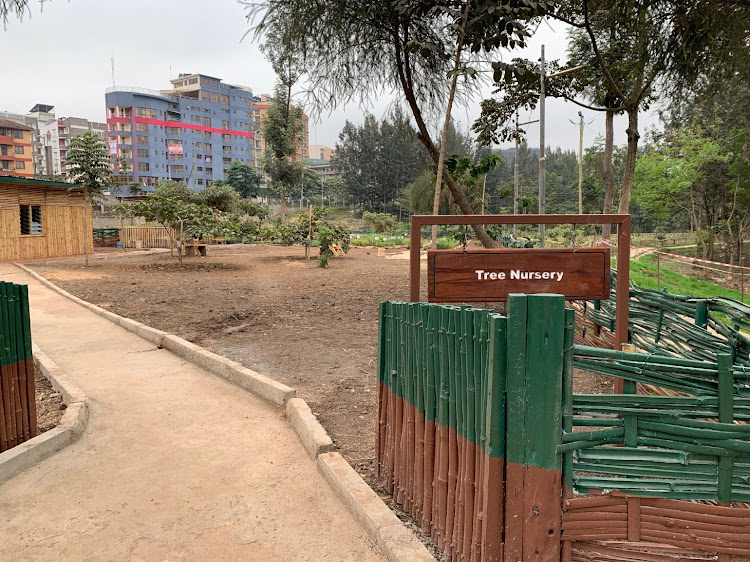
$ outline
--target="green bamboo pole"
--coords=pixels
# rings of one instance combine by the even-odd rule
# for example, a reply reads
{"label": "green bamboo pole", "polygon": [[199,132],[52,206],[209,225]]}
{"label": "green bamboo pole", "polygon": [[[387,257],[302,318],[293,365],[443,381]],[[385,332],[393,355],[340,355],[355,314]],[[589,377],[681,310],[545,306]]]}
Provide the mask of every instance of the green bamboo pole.
{"label": "green bamboo pole", "polygon": [[[734,385],[732,370],[732,355],[722,354],[717,356],[718,362],[719,393],[718,397],[719,401],[719,421],[724,424],[731,424],[733,421],[733,413],[734,409],[733,398]],[[720,502],[727,503],[731,502],[732,492],[732,473],[733,461],[731,457],[723,455],[719,457],[718,464],[718,496],[717,498]],[[750,442],[748,445],[750,451]]]}

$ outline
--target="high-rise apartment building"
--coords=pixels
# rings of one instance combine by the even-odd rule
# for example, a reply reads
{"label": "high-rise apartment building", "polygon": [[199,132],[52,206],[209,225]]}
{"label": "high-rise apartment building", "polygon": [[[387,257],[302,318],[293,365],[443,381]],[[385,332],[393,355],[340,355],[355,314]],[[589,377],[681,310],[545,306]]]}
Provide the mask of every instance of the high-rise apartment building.
{"label": "high-rise apartment building", "polygon": [[67,175],[67,169],[64,163],[64,158],[72,138],[87,132],[91,132],[104,139],[106,138],[106,124],[75,117],[68,117],[56,118],[54,106],[45,104],[37,104],[26,114],[19,114],[7,112],[0,112],[0,118],[6,118],[23,124],[31,128],[32,155],[33,159],[31,168],[34,175]]}
{"label": "high-rise apartment building", "polygon": [[168,179],[180,180],[199,191],[219,179],[224,179],[226,170],[235,162],[243,162],[254,166],[256,158],[254,136],[257,129],[253,113],[254,98],[250,88],[222,83],[221,79],[201,74],[180,74],[177,79],[171,80],[172,89],[161,91],[125,87],[109,88],[106,93],[108,144],[115,174],[125,175],[146,186],[154,186],[159,180]]}
{"label": "high-rise apartment building", "polygon": [[316,159],[327,160],[331,160],[334,156],[336,150],[324,145],[310,145],[309,150],[309,158]]}
{"label": "high-rise apartment building", "polygon": [[5,118],[0,118],[0,175],[32,178],[34,174],[33,165],[31,127]]}
{"label": "high-rise apartment building", "polygon": [[[274,101],[273,97],[267,94],[261,94],[260,98],[256,98],[253,108],[254,124],[256,135],[255,139],[256,157],[256,168],[260,169],[262,166],[262,158],[265,151],[265,141],[262,134],[262,124],[266,114],[270,105]],[[297,154],[298,159],[303,160],[309,157],[309,117],[303,114],[304,130],[302,136],[302,141],[298,147]]]}

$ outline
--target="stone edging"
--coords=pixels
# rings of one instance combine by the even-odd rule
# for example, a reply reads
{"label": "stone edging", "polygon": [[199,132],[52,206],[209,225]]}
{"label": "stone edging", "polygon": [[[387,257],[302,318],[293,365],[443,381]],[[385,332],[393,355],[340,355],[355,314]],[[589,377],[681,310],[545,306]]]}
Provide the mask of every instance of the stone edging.
{"label": "stone edging", "polygon": [[433,557],[415,535],[409,531],[361,477],[339,453],[334,453],[332,440],[303,399],[296,398],[296,390],[179,337],[116,314],[72,295],[27,267],[17,263],[15,265],[44,285],[79,305],[133,333],[149,342],[217,375],[272,404],[283,409],[290,423],[308,454],[317,464],[318,468],[336,494],[346,506],[370,539],[374,541],[390,562],[409,561],[435,561]]}
{"label": "stone edging", "polygon": [[55,389],[61,394],[63,402],[67,407],[58,425],[54,428],[12,448],[0,454],[0,484],[21,472],[37,464],[80,438],[88,424],[89,415],[86,395],[67,377],[53,361],[34,344],[33,349],[33,358],[35,364]]}

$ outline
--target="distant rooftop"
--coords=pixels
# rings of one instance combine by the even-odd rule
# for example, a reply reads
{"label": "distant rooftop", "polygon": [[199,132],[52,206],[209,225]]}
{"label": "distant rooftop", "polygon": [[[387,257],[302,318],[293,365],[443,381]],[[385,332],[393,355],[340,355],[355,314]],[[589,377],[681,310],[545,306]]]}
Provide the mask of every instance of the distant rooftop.
{"label": "distant rooftop", "polygon": [[0,118],[0,127],[19,130],[31,131],[33,129],[25,125],[9,119]]}
{"label": "distant rooftop", "polygon": [[30,111],[30,113],[50,113],[54,110],[54,106],[52,105],[41,104],[37,103]]}

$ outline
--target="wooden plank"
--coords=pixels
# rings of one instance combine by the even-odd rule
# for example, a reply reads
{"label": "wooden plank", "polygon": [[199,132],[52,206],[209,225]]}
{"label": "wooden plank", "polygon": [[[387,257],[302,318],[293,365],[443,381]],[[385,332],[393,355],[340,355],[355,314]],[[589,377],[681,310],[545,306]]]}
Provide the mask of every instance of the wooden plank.
{"label": "wooden plank", "polygon": [[433,302],[488,302],[505,301],[511,293],[534,294],[543,293],[563,294],[568,300],[597,299],[608,299],[610,290],[610,248],[555,249],[551,248],[533,248],[529,249],[489,249],[466,252],[459,250],[432,250],[428,252],[428,301]]}

